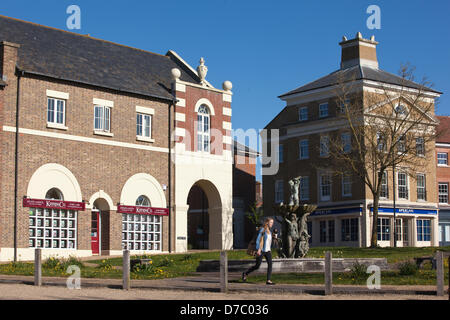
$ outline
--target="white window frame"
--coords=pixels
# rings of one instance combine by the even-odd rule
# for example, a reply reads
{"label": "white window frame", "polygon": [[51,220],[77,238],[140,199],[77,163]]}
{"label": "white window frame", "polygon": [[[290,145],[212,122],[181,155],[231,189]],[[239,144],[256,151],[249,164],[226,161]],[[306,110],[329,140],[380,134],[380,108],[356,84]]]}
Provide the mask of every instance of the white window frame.
{"label": "white window frame", "polygon": [[[350,153],[352,150],[352,144],[351,146],[352,141],[352,137],[350,133],[349,132],[345,132],[341,134],[342,151],[345,153]],[[346,149],[347,145],[349,147]]]}
{"label": "white window frame", "polygon": [[[398,172],[397,173],[397,186],[396,190],[398,198],[398,199],[409,200],[410,193],[409,190],[410,190],[409,185],[409,178],[407,173],[405,172],[400,172],[402,171]],[[400,194],[400,187],[405,187],[406,189],[407,197],[401,197]],[[405,179],[406,185],[400,185],[400,175],[405,175]]]}
{"label": "white window frame", "polygon": [[[416,181],[417,191],[417,200],[420,201],[427,201],[426,183],[426,175],[423,173],[417,173]],[[423,177],[423,186],[419,186],[419,177]],[[418,197],[420,193],[419,189],[423,189],[423,199]]]}
{"label": "white window frame", "polygon": [[[327,172],[324,172],[319,175],[319,197],[321,201],[329,201],[331,200],[332,190],[332,178],[331,174]],[[324,189],[327,185],[322,183],[324,180],[322,178],[327,176],[329,180],[329,185],[328,183],[329,189],[329,194],[324,196],[324,192],[323,194]]]}
{"label": "white window frame", "polygon": [[[110,133],[111,131],[111,122],[112,108],[108,106],[100,105],[94,105],[94,131],[99,132],[103,132]],[[96,128],[96,121],[97,117],[96,116],[96,112],[97,108],[101,108],[102,112],[100,118],[99,116],[100,121],[99,119],[100,128]],[[106,117],[107,110],[109,114],[108,120]],[[108,127],[107,129],[106,127],[106,123]]]}
{"label": "white window frame", "polygon": [[162,236],[163,220],[162,216],[152,215],[126,214],[122,212],[122,248],[132,250],[162,252]]}
{"label": "white window frame", "polygon": [[391,237],[391,221],[389,217],[380,217],[378,218],[377,229],[377,237],[378,241],[390,241]]}
{"label": "white window frame", "polygon": [[[308,139],[304,139],[299,141],[299,158],[300,160],[309,159],[309,141]],[[304,147],[305,149],[306,147],[306,155],[304,155],[302,151]],[[302,145],[302,144],[306,144],[307,145]]]}
{"label": "white window frame", "polygon": [[[381,187],[380,198],[384,199],[388,199],[389,197],[389,191],[388,176],[388,172],[386,171],[384,171],[381,183]],[[385,188],[385,194],[386,196],[383,195],[383,188]],[[383,182],[384,179],[384,184]]]}
{"label": "white window frame", "polygon": [[276,180],[275,183],[275,203],[280,203],[284,201],[284,181],[282,180]]}
{"label": "white window frame", "polygon": [[[152,126],[153,116],[149,114],[139,113],[137,113],[136,118],[136,133],[137,137],[143,138],[152,139]],[[146,129],[148,129],[148,136],[146,133]],[[139,125],[139,122],[139,118],[141,118],[141,121]],[[139,126],[140,128],[140,133],[139,130]]]}
{"label": "white window frame", "polygon": [[[437,155],[437,160],[438,164],[436,165],[441,166],[448,166],[448,153],[444,152],[438,152]],[[445,162],[444,164],[440,163],[439,162],[439,156],[441,155],[445,155]]]}
{"label": "white window frame", "polygon": [[[417,242],[430,242],[432,239],[432,223],[431,219],[417,219],[416,222]],[[426,221],[430,224],[427,226],[425,226],[424,222]],[[430,231],[427,233],[424,232],[426,228]],[[426,235],[430,238],[427,240],[425,240],[425,237]],[[420,238],[421,236],[421,240]]]}
{"label": "white window frame", "polygon": [[77,211],[69,210],[50,209],[30,208],[29,227],[29,248],[37,248],[53,250],[77,250],[77,234],[78,230],[77,217]]}
{"label": "white window frame", "polygon": [[[449,187],[449,183],[447,182],[439,182],[438,185],[438,202],[441,204],[448,204]],[[447,198],[447,201],[445,202],[441,202],[441,196]],[[441,186],[445,186],[447,192],[441,191]]]}
{"label": "white window frame", "polygon": [[[320,138],[320,157],[328,157],[329,155],[329,145],[330,139],[328,135],[321,135]],[[325,143],[326,141],[326,145]]]}
{"label": "white window frame", "polygon": [[[329,103],[327,102],[325,103],[323,103],[319,104],[319,118],[325,118],[329,116]],[[325,110],[324,106],[326,106],[326,108]],[[325,111],[326,109],[326,112]]]}
{"label": "white window frame", "polygon": [[339,104],[337,109],[338,113],[342,114],[346,113],[346,106],[350,105],[350,99],[345,99],[343,103],[341,103]]}
{"label": "white window frame", "polygon": [[[352,195],[352,176],[349,174],[343,174],[342,177],[342,196],[345,197],[351,197]],[[349,188],[349,192],[347,193],[345,192],[346,186]],[[348,180],[350,181],[345,181],[346,178],[350,179]]]}
{"label": "white window frame", "polygon": [[[308,119],[308,107],[300,107],[298,111],[298,117],[299,121],[307,121]],[[306,117],[303,117],[304,116]]]}
{"label": "white window frame", "polygon": [[[52,97],[47,97],[47,110],[46,114],[47,124],[55,126],[65,126],[66,120],[66,100]],[[63,103],[62,122],[57,122],[58,116],[58,102],[62,102]],[[53,105],[54,109],[53,110],[52,119],[49,119],[49,104],[50,100],[53,100]]]}
{"label": "white window frame", "polygon": [[299,198],[300,200],[305,201],[310,200],[310,181],[309,176],[302,176],[300,179]]}
{"label": "white window frame", "polygon": [[[201,105],[197,112],[197,152],[210,153],[211,151],[211,138],[210,134],[211,130],[211,111],[207,105]],[[205,113],[201,112],[202,106],[206,111]]]}
{"label": "white window frame", "polygon": [[[426,150],[425,147],[425,139],[422,137],[417,137],[416,140],[416,155],[421,157],[425,157]],[[420,144],[422,146],[420,150],[419,148]],[[421,150],[421,153],[418,151]],[[422,142],[419,142],[420,141]]]}

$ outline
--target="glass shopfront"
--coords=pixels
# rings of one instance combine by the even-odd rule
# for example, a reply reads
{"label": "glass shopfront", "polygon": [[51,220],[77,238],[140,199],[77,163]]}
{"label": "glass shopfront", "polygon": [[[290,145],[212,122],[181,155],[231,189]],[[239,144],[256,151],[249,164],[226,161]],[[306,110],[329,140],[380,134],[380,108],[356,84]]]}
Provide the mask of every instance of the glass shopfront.
{"label": "glass shopfront", "polygon": [[40,208],[30,208],[29,227],[29,247],[32,248],[59,249],[76,249],[77,245],[77,212],[70,210],[42,209]]}
{"label": "glass shopfront", "polygon": [[162,224],[163,216],[168,215],[168,209],[162,208],[152,208],[150,201],[145,195],[140,195],[136,201],[136,206],[129,206],[119,205],[117,211],[122,214],[122,248],[130,250],[158,251],[162,251]]}

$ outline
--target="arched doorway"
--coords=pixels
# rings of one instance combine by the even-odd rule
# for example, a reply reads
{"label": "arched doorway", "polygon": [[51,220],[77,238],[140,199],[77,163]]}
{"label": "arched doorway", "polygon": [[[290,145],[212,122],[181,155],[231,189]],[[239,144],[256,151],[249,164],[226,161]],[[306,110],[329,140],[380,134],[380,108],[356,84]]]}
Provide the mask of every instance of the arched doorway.
{"label": "arched doorway", "polygon": [[110,250],[110,208],[108,203],[104,198],[100,198],[94,201],[93,207],[91,211],[91,244],[92,254],[103,255],[108,255]]}
{"label": "arched doorway", "polygon": [[209,243],[209,223],[208,204],[208,200],[206,195],[202,188],[195,184],[191,189],[188,196],[188,203],[189,207],[188,214],[188,249],[208,249]]}
{"label": "arched doorway", "polygon": [[188,249],[220,249],[222,246],[222,207],[219,193],[216,187],[209,181],[205,180],[200,180],[192,186],[188,194],[187,203],[189,207],[187,214],[187,235]]}

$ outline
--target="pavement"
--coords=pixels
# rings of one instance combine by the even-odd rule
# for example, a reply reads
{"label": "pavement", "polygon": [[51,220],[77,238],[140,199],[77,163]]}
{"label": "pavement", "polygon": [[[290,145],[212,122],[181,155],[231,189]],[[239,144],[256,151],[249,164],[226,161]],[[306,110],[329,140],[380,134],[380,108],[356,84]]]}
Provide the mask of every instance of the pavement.
{"label": "pavement", "polygon": [[[212,273],[198,273],[194,276],[189,276],[177,278],[150,280],[131,280],[131,286],[132,290],[171,291],[196,292],[195,297],[197,297],[197,293],[220,293],[220,287],[219,273]],[[265,294],[273,295],[278,294],[303,295],[324,296],[324,285],[279,284],[272,286],[268,286],[264,284],[242,283],[228,283],[228,293]],[[347,285],[333,285],[333,295],[365,295],[373,297],[379,295],[428,296],[428,297],[441,298],[436,296],[436,286],[383,286],[382,284],[380,289],[370,290],[365,286]],[[81,281],[81,288],[97,288],[122,289],[122,279],[83,279]],[[34,281],[34,277],[30,276],[0,275],[0,285],[33,285]],[[43,277],[42,284],[46,287],[66,287],[67,278],[63,278]],[[229,281],[240,279],[240,274],[229,274]],[[448,294],[442,298],[448,299]],[[185,294],[192,297],[192,294]]]}

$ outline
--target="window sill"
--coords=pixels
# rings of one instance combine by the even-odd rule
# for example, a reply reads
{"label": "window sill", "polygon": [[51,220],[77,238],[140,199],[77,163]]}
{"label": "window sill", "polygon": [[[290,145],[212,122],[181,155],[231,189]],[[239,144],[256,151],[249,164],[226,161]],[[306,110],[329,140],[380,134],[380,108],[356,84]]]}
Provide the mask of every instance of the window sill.
{"label": "window sill", "polygon": [[450,167],[447,165],[443,164],[439,164],[436,166],[441,167]]}
{"label": "window sill", "polygon": [[155,140],[149,137],[136,136],[136,140],[139,141],[143,142],[154,143],[155,141]]}
{"label": "window sill", "polygon": [[68,129],[69,128],[61,124],[49,123],[47,123],[47,128],[62,130],[63,130],[67,131]]}
{"label": "window sill", "polygon": [[114,137],[114,134],[109,132],[101,131],[94,130],[94,135],[97,135],[110,137]]}

